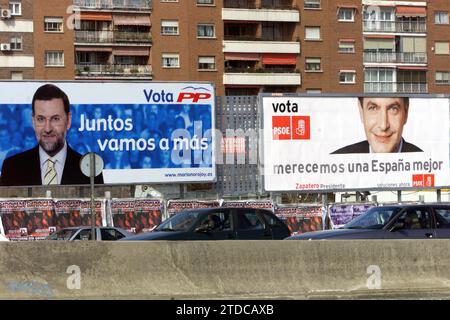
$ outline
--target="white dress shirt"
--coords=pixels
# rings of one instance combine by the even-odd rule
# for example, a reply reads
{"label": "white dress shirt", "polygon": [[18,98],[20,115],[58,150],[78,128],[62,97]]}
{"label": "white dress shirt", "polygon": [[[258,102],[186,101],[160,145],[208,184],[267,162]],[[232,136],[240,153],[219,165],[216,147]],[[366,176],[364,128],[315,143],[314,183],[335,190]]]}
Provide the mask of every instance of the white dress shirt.
{"label": "white dress shirt", "polygon": [[67,155],[67,143],[66,140],[63,147],[55,156],[51,157],[47,154],[41,146],[39,146],[40,167],[41,169],[41,183],[43,183],[48,164],[47,163],[48,159],[52,158],[55,163],[55,167],[57,174],[57,178],[58,184],[61,184],[61,181],[65,163]]}

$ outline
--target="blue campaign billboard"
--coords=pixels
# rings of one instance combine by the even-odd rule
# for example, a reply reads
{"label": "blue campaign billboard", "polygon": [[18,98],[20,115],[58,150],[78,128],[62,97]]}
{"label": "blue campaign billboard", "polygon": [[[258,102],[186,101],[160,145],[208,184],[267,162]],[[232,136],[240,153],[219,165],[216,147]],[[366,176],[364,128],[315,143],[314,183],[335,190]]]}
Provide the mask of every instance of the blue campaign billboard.
{"label": "blue campaign billboard", "polygon": [[159,183],[180,182],[210,182],[215,180],[215,169],[213,144],[215,87],[207,83],[112,82],[0,82],[0,163],[2,163],[1,182],[2,186],[15,186],[57,184],[83,185],[89,183],[89,178],[82,174],[79,167],[81,156],[89,152],[95,152],[101,156],[104,162],[104,171],[95,179],[97,184]]}

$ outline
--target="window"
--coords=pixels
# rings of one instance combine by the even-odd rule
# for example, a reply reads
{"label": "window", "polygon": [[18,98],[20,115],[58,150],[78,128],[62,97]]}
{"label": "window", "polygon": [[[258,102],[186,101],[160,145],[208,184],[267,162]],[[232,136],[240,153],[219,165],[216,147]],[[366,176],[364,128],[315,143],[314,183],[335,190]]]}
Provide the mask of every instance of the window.
{"label": "window", "polygon": [[438,11],[436,12],[435,13],[435,24],[449,24],[449,17],[448,12],[444,11]]}
{"label": "window", "polygon": [[202,57],[199,57],[198,60],[198,69],[201,70],[216,70],[215,57],[211,56],[206,56]]}
{"label": "window", "polygon": [[394,73],[394,69],[387,69],[369,68],[364,71],[365,91],[368,92],[393,92]]}
{"label": "window", "polygon": [[322,93],[322,89],[306,89],[306,93],[309,94],[320,94]]}
{"label": "window", "polygon": [[355,84],[356,75],[356,71],[352,70],[347,71],[341,70],[339,76],[339,83],[344,84]]}
{"label": "window", "polygon": [[178,0],[161,0],[161,2],[178,2]]}
{"label": "window", "polygon": [[9,8],[11,11],[11,15],[21,15],[21,3],[19,2],[10,2],[9,4]]}
{"label": "window", "polygon": [[[92,236],[91,238],[92,234],[91,229],[82,229],[76,236],[74,239],[75,240],[91,240]],[[97,239],[97,232],[94,233],[95,239]]]}
{"label": "window", "polygon": [[11,74],[11,80],[23,80],[23,72],[21,71],[12,71]]}
{"label": "window", "polygon": [[238,229],[241,230],[259,230],[264,229],[264,225],[260,219],[257,215],[256,212],[248,211],[250,212],[242,212],[242,211],[238,213]]}
{"label": "window", "polygon": [[338,15],[338,21],[344,21],[353,22],[354,20],[354,16],[355,10],[352,8],[339,8]]}
{"label": "window", "polygon": [[446,54],[446,55],[450,54],[449,42],[435,42],[435,54],[439,55],[442,54]]}
{"label": "window", "polygon": [[321,1],[319,0],[304,0],[304,8],[307,9],[320,9],[321,7]]}
{"label": "window", "polygon": [[427,229],[431,227],[431,219],[429,214],[426,209],[408,209],[398,217],[397,222],[399,223],[403,223],[403,225],[400,229],[410,230],[411,229]]}
{"label": "window", "polygon": [[162,20],[161,23],[161,34],[164,35],[178,35],[179,33],[178,21],[176,20]]}
{"label": "window", "polygon": [[23,50],[22,43],[22,37],[18,36],[14,37],[12,37],[10,41],[11,49],[11,50],[18,51],[19,51]]}
{"label": "window", "polygon": [[215,26],[212,24],[198,24],[197,27],[197,37],[202,38],[214,38],[215,36]]}
{"label": "window", "polygon": [[372,31],[370,30],[379,31],[385,31],[392,32],[396,30],[395,16],[395,12],[393,7],[366,6],[363,13],[364,29],[366,31]]}
{"label": "window", "polygon": [[436,207],[435,211],[436,225],[438,229],[442,229],[443,228],[447,229],[450,228],[450,213],[448,209],[437,209]]}
{"label": "window", "polygon": [[321,58],[306,58],[305,69],[307,71],[321,71]]}
{"label": "window", "polygon": [[197,0],[197,4],[202,5],[214,5],[214,0]]}
{"label": "window", "polygon": [[44,20],[44,31],[47,32],[63,32],[63,18],[61,17],[45,17]]}
{"label": "window", "polygon": [[63,51],[46,51],[45,54],[45,65],[48,66],[64,66],[64,55]]}
{"label": "window", "polygon": [[320,27],[305,27],[305,40],[321,40],[320,31]]}
{"label": "window", "polygon": [[341,53],[354,53],[355,51],[355,41],[353,40],[341,40],[339,41],[338,52]]}
{"label": "window", "polygon": [[437,71],[435,76],[436,78],[436,84],[450,84],[450,71]]}
{"label": "window", "polygon": [[165,68],[178,68],[180,67],[179,58],[179,54],[165,53],[163,53],[162,56],[162,67]]}
{"label": "window", "polygon": [[105,241],[114,241],[122,238],[126,236],[114,229],[100,229],[101,237],[102,240]]}
{"label": "window", "polygon": [[259,211],[261,212],[265,220],[269,225],[270,226],[274,226],[283,227],[283,223],[277,219],[272,215],[263,211]]}
{"label": "window", "polygon": [[203,218],[198,226],[195,230],[201,230],[213,232],[227,231],[231,230],[230,216],[230,212],[215,212],[210,214],[209,214]]}

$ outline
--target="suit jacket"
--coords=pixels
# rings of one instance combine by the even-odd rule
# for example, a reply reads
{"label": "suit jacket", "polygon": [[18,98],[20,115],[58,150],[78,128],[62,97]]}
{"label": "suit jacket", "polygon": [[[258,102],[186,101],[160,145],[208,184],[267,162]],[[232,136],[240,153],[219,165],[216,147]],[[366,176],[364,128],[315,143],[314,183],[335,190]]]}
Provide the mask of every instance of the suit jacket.
{"label": "suit jacket", "polygon": [[[4,160],[1,173],[1,185],[8,186],[21,186],[42,185],[39,152],[39,145],[31,149],[12,156]],[[86,176],[81,172],[80,165],[81,155],[68,146],[67,147],[67,155],[64,167],[61,181],[61,185],[75,185],[90,184],[90,178]],[[95,184],[103,184],[103,176],[101,174],[95,178]]]}
{"label": "suit jacket", "polygon": [[[337,150],[331,153],[332,154],[340,154],[361,153],[368,153],[370,152],[370,148],[369,144],[367,140],[358,143],[352,144]],[[401,151],[399,151],[403,153],[406,152],[423,152],[423,150],[422,150],[416,146],[410,143],[407,143],[403,138],[402,140],[403,142]]]}

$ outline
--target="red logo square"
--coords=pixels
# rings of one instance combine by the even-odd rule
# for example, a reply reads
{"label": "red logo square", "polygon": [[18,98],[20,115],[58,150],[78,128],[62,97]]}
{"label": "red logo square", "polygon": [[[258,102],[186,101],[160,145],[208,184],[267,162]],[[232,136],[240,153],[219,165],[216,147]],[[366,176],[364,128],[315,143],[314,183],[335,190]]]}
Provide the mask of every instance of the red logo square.
{"label": "red logo square", "polygon": [[273,140],[290,140],[291,138],[291,127],[290,116],[273,116],[272,119],[272,124]]}
{"label": "red logo square", "polygon": [[424,186],[427,187],[434,187],[434,174],[424,174]]}
{"label": "red logo square", "polygon": [[413,183],[413,187],[423,187],[424,185],[424,175],[422,174],[414,174],[412,177]]}
{"label": "red logo square", "polygon": [[292,119],[292,139],[297,140],[310,140],[310,116],[293,116]]}

